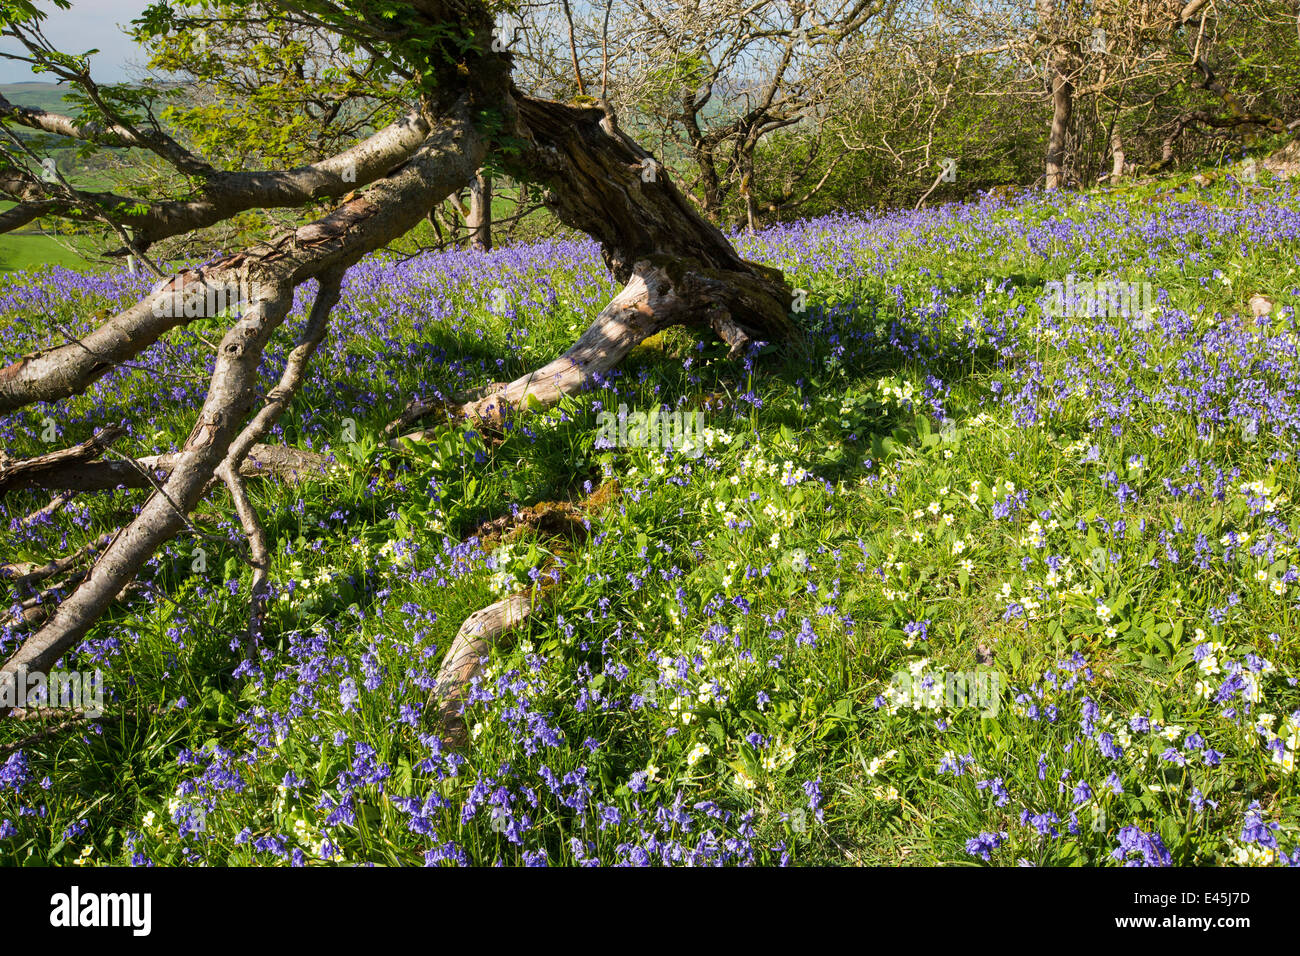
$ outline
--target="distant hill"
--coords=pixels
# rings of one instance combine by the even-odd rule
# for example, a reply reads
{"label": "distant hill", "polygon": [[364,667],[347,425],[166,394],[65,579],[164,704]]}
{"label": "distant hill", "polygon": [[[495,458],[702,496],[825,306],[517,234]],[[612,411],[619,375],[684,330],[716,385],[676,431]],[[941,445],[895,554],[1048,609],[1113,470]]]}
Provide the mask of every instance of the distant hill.
{"label": "distant hill", "polygon": [[66,108],[63,98],[69,87],[49,82],[25,82],[0,84],[0,93],[13,104],[51,111],[60,111]]}
{"label": "distant hill", "polygon": [[[45,234],[37,222],[0,236],[0,273],[14,272],[41,265],[56,264],[81,269],[101,268],[101,264],[89,262],[63,246],[52,236]],[[63,98],[68,86],[49,82],[24,82],[0,84],[0,94],[16,105],[58,112],[68,112],[68,107]],[[50,149],[48,154],[55,157],[61,171],[82,188],[107,188],[112,184],[97,169],[100,163],[94,161],[78,160],[71,145]],[[35,134],[20,127],[14,127],[17,134],[25,138]],[[0,208],[8,208],[12,203],[0,201]]]}

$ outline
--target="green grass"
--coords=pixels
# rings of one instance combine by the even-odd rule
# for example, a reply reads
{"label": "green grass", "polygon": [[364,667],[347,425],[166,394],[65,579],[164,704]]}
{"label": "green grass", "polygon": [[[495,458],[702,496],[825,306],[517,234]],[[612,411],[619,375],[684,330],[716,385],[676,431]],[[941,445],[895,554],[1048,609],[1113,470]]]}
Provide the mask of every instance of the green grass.
{"label": "green grass", "polygon": [[[0,850],[13,863],[128,862],[136,853],[160,863],[316,861],[326,839],[334,861],[414,864],[449,839],[474,863],[521,863],[543,849],[552,864],[624,860],[656,805],[682,796],[692,826],[666,825],[660,836],[697,849],[707,829],[753,848],[757,861],[832,864],[978,863],[965,844],[978,833],[995,834],[994,864],[1108,865],[1126,826],[1159,836],[1175,863],[1274,862],[1278,855],[1241,839],[1243,817],[1259,811],[1290,853],[1300,830],[1295,771],[1273,760],[1257,720],[1294,742],[1297,694],[1295,462],[1284,428],[1246,432],[1231,400],[1254,387],[1288,395],[1297,339],[1295,242],[1262,243],[1247,211],[1261,199],[1226,185],[1194,195],[1164,185],[1052,204],[1035,198],[969,222],[937,215],[834,256],[850,225],[811,226],[797,249],[778,241],[749,248],[813,292],[807,343],[762,354],[751,370],[676,329],[630,355],[619,394],[596,389],[495,438],[449,423],[400,453],[381,449],[382,429],[408,393],[467,384],[421,347],[433,341],[470,360],[475,382],[513,376],[548,359],[569,343],[608,284],[579,269],[503,266],[477,289],[438,287],[462,326],[411,330],[429,307],[417,280],[404,277],[398,318],[381,332],[335,331],[327,367],[286,415],[284,441],[330,441],[341,465],[327,480],[255,483],[254,499],[274,543],[275,600],[260,671],[246,676],[231,642],[245,624],[248,579],[228,501],[215,494],[196,516],[209,538],[177,538],[148,575],[148,590],[97,628],[114,694],[100,733],[67,733],[25,747],[32,781],[50,775],[49,791],[0,792],[0,815],[17,829]],[[466,713],[474,737],[460,764],[437,754],[428,684],[462,620],[511,589],[562,566],[563,575],[509,647],[493,652],[484,683],[493,693]],[[1053,323],[1029,306],[1052,278],[1106,271],[1147,278],[1187,315],[1186,335],[1102,321]],[[668,456],[656,447],[597,448],[598,403],[643,409],[678,400],[706,410],[703,457]],[[529,532],[512,548],[464,541],[482,521],[540,501],[581,501],[606,482],[586,540]],[[150,403],[160,384],[144,372],[122,379],[103,414],[131,414],[143,426],[137,454],[181,443],[193,414]],[[71,508],[41,542],[10,541],[21,558],[110,529],[139,496],[114,493]],[[1252,653],[1270,660],[1247,721],[1210,699],[1231,665]],[[1221,376],[1198,415],[1138,397],[1197,382],[1215,360]],[[510,320],[485,307],[494,284],[524,298],[543,274],[558,298]],[[517,845],[476,801],[475,786],[508,791],[512,818],[531,820]],[[1252,291],[1274,296],[1277,310],[1254,329],[1237,317]],[[924,679],[954,674],[977,689],[970,694],[925,694]],[[15,455],[37,452],[40,414],[16,427]],[[1068,238],[1028,235],[1052,220],[1096,225]],[[1171,492],[1168,483],[1213,485],[1221,468],[1223,497]],[[1277,191],[1262,206],[1297,214],[1295,191]],[[584,784],[593,793],[583,813],[565,802]],[[1204,570],[1193,565],[1201,534],[1211,555]],[[1202,205],[1225,217],[1192,227]],[[25,731],[1,725],[0,741],[19,741]],[[585,784],[546,783],[583,770]],[[201,807],[204,832],[185,822]]]}
{"label": "green grass", "polygon": [[55,238],[40,234],[17,232],[0,236],[0,271],[13,273],[26,271],[48,265],[56,265],[74,269],[84,270],[96,268],[97,264],[90,261],[64,246]]}

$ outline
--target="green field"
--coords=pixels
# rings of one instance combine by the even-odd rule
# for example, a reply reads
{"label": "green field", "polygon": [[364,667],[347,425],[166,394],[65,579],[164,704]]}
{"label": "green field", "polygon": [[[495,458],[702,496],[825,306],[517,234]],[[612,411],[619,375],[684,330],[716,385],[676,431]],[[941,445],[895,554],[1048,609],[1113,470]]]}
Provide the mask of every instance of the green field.
{"label": "green field", "polygon": [[[8,273],[19,272],[47,265],[56,265],[85,270],[96,270],[104,267],[102,263],[86,259],[63,243],[41,231],[35,223],[0,237],[0,272]],[[64,101],[64,88],[52,83],[25,82],[0,84],[0,94],[13,104],[50,111],[68,111],[68,105]],[[43,149],[40,154],[54,157],[62,171],[76,187],[88,189],[109,189],[114,185],[101,169],[87,170],[70,147]],[[12,203],[0,201],[0,210],[11,208]],[[19,135],[36,135],[20,129]]]}
{"label": "green field", "polygon": [[[613,289],[591,246],[558,242],[457,258],[356,266],[337,326],[276,440],[335,453],[337,469],[299,484],[260,480],[251,491],[273,542],[273,600],[258,656],[242,660],[250,575],[228,501],[219,494],[195,511],[196,529],[164,547],[139,592],[91,631],[80,665],[103,664],[110,690],[99,732],[26,743],[0,798],[0,854],[13,863],[502,863],[667,862],[1060,865],[1275,863],[1298,859],[1300,513],[1295,498],[1299,194],[1293,185],[1246,189],[1227,178],[1202,191],[1188,182],[791,224],[741,241],[741,254],[779,267],[810,296],[800,343],[742,363],[678,328],[635,350],[614,379],[496,435],[450,421],[393,451],[382,429],[412,394],[448,393],[533,369],[565,348]],[[65,409],[63,445],[107,421],[133,420],[143,431],[120,451],[141,456],[183,444],[205,383],[169,375],[204,358],[216,323],[191,327]],[[471,743],[454,755],[439,742],[430,681],[469,614],[552,576],[534,616],[492,654],[465,719]],[[119,525],[141,493],[86,496],[39,534],[0,533],[0,550],[37,563]],[[1152,285],[1152,315],[1053,314],[1044,294],[1077,274]],[[612,442],[602,418],[625,404],[637,416],[662,407],[700,412],[700,427],[672,446],[638,424]],[[567,507],[581,510],[588,531],[521,522],[509,540],[485,521]],[[44,452],[42,411],[24,410],[8,422],[19,457]],[[52,318],[66,324],[125,303],[71,289]],[[12,351],[39,346],[47,316],[34,308]],[[15,516],[47,498],[23,493],[8,506]],[[0,725],[0,746],[18,744],[29,731]],[[1269,297],[1272,311],[1252,319],[1247,302]]]}
{"label": "green field", "polygon": [[97,268],[96,264],[89,261],[62,245],[54,238],[39,233],[17,233],[0,236],[0,272],[20,272],[48,265],[59,265],[82,270]]}

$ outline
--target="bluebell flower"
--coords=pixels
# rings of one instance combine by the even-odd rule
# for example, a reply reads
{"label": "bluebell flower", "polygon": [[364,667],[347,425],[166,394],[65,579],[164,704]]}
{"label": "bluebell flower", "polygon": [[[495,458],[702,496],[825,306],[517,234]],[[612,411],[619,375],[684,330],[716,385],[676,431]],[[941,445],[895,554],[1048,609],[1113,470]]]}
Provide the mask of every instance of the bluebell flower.
{"label": "bluebell flower", "polygon": [[1280,824],[1274,822],[1266,823],[1263,818],[1259,802],[1254,800],[1246,811],[1240,838],[1245,843],[1255,843],[1262,847],[1276,849],[1278,845],[1274,832],[1280,829]]}
{"label": "bluebell flower", "polygon": [[1111,854],[1114,859],[1122,861],[1125,866],[1146,867],[1163,867],[1172,865],[1171,857],[1157,834],[1144,832],[1139,827],[1129,825],[1121,829],[1117,836],[1119,845]]}
{"label": "bluebell flower", "polygon": [[978,856],[986,861],[990,861],[992,851],[998,848],[1007,839],[1008,835],[1004,830],[996,833],[982,832],[976,836],[969,839],[966,843],[966,852],[973,856]]}

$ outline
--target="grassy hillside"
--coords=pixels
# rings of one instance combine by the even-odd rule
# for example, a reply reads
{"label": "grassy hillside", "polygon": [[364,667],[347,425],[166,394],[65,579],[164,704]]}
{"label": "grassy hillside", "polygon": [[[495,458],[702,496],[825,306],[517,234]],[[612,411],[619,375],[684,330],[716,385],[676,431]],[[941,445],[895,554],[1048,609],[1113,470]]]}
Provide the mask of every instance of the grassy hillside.
{"label": "grassy hillside", "polygon": [[[0,723],[0,850],[8,863],[630,863],[1269,864],[1300,860],[1296,751],[1300,744],[1296,444],[1300,431],[1300,186],[1255,187],[1224,178],[1208,189],[1176,183],[1084,195],[1029,195],[871,218],[841,216],[780,228],[740,242],[745,255],[783,268],[807,294],[803,341],[740,362],[678,330],[655,339],[591,392],[494,435],[447,423],[397,453],[382,448],[382,429],[415,393],[429,398],[523,373],[563,350],[613,290],[591,243],[565,243],[365,264],[350,274],[331,334],[275,440],[337,456],[329,477],[253,488],[274,543],[275,602],[257,649],[244,638],[250,577],[230,503],[218,493],[148,570],[139,592],[93,631],[71,665],[103,668],[110,691],[99,721],[31,742],[32,727]],[[13,455],[35,454],[122,419],[132,431],[117,450],[140,455],[176,448],[188,434],[206,382],[181,370],[205,366],[222,320],[201,320],[102,380],[60,417],[38,408],[0,420],[0,443]],[[462,753],[443,746],[431,691],[438,665],[466,615],[522,588],[538,603],[513,645],[495,650],[465,716],[472,740]],[[58,273],[0,289],[0,325],[10,358],[51,339],[50,317],[75,330],[142,291],[136,278]],[[126,491],[78,498],[51,520],[20,531],[11,522],[48,498],[15,492],[0,499],[0,554],[40,562],[115,526],[142,497]],[[610,429],[602,413],[660,408],[700,413],[701,426],[669,444]],[[1144,314],[1093,314],[1084,300],[1055,303],[1051,291],[1092,280],[1136,283]],[[520,510],[546,502],[576,505],[588,529]],[[288,329],[263,370],[270,381],[292,342]]]}
{"label": "grassy hillside", "polygon": [[0,94],[14,104],[49,111],[61,112],[67,109],[64,97],[67,87],[56,83],[35,81],[8,83],[0,84]]}
{"label": "grassy hillside", "polygon": [[[101,263],[88,260],[44,232],[36,222],[0,236],[0,272],[22,272],[49,265],[80,269],[98,269],[103,267]],[[112,179],[105,173],[109,153],[89,161],[77,157],[73,148],[45,149],[40,155],[53,155],[61,172],[80,188],[93,190],[113,188]],[[65,88],[53,83],[25,82],[0,84],[0,94],[14,104],[52,111],[67,112],[68,106],[63,100]],[[14,131],[21,136],[34,136],[30,131],[18,128]],[[2,202],[0,210],[9,208],[13,203]]]}
{"label": "grassy hillside", "polygon": [[60,244],[55,238],[38,233],[16,231],[0,237],[0,272],[24,272],[50,265],[71,268],[88,269],[96,266],[77,253]]}

